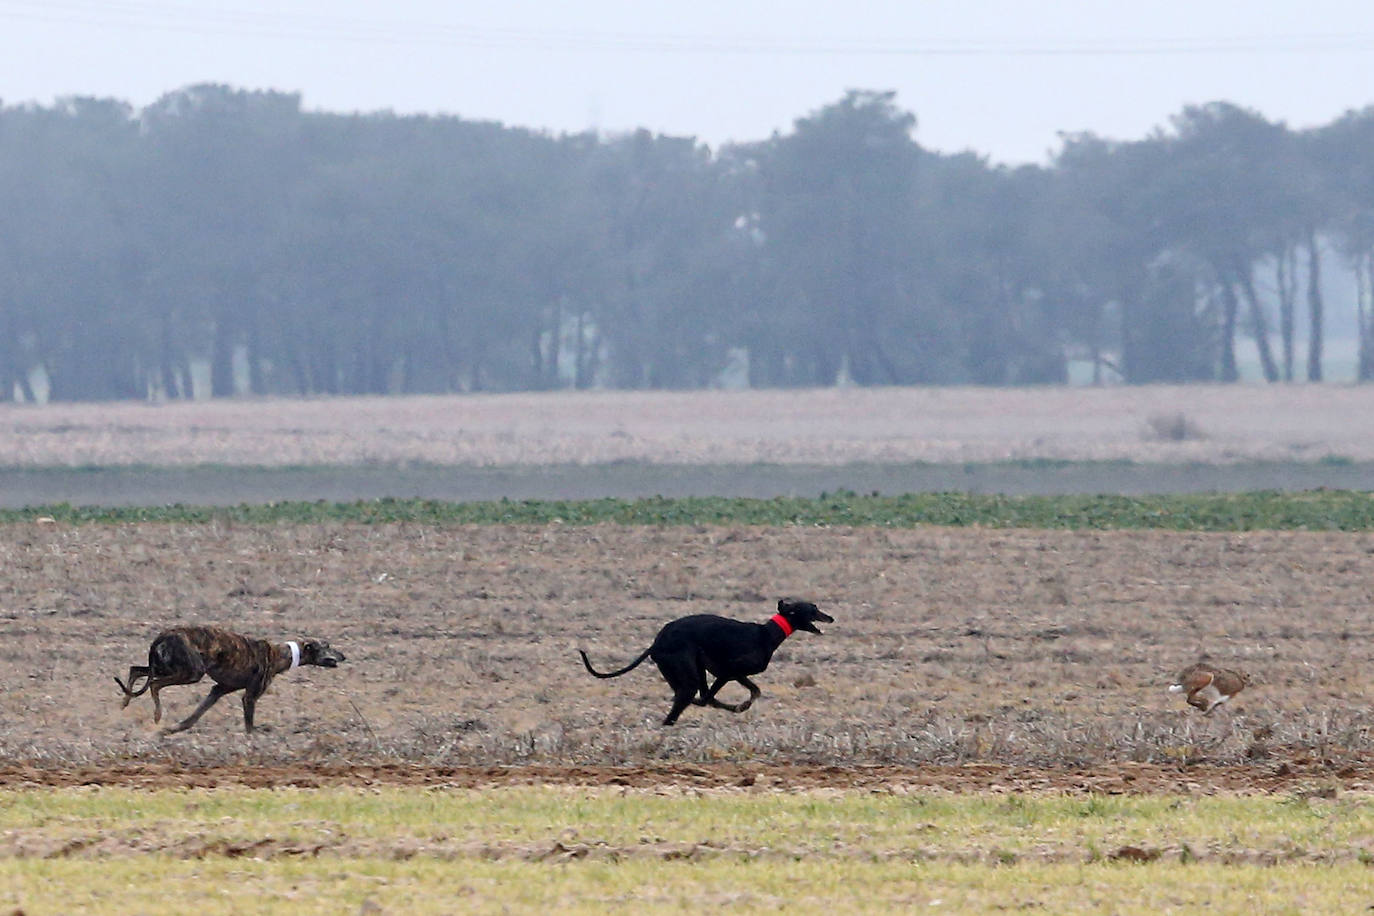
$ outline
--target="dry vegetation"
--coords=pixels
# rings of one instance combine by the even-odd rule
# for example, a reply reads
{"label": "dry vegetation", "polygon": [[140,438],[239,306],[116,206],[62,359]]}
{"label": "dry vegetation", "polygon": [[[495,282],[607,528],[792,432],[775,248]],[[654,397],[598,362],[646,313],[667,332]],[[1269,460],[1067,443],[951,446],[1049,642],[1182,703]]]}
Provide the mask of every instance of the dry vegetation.
{"label": "dry vegetation", "polygon": [[1236,385],[1091,389],[835,389],[800,391],[587,392],[319,400],[273,400],[149,405],[132,403],[0,407],[0,466],[61,466],[143,464],[317,465],[423,462],[436,464],[497,465],[636,461],[683,464],[909,462],[980,462],[1031,459],[1160,461],[1164,462],[1311,461],[1329,457],[1374,461],[1374,425],[1349,422],[1374,410],[1374,387],[1333,385],[1267,386]]}
{"label": "dry vegetation", "polygon": [[929,907],[953,913],[1024,909],[1058,913],[1265,912],[1350,912],[1350,901],[1374,894],[1368,844],[1374,811],[1364,800],[1345,798],[980,796],[789,790],[757,785],[712,791],[545,786],[478,791],[351,787],[266,792],[233,788],[158,792],[109,788],[44,792],[0,791],[0,881],[29,912],[163,912],[168,900],[196,899],[196,913],[409,913],[510,912],[704,911],[725,906],[732,912],[908,912]]}
{"label": "dry vegetation", "polygon": [[[541,765],[547,767],[721,765],[724,779],[749,777],[740,767],[796,765],[852,785],[858,765],[991,765],[968,773],[977,785],[996,784],[1014,767],[1086,768],[1065,784],[1125,791],[1166,771],[1187,782],[1189,764],[1240,765],[1241,781],[1316,769],[1358,784],[1367,774],[1374,693],[1368,646],[1374,535],[1305,532],[1240,534],[765,528],[502,527],[170,524],[71,527],[17,523],[1,529],[0,756],[50,771],[8,769],[7,781],[134,767],[260,764],[288,767],[433,766]],[[143,660],[149,639],[164,625],[196,621],[220,623],[263,635],[321,634],[350,655],[337,671],[306,669],[279,678],[257,709],[266,734],[244,738],[236,702],[222,702],[191,732],[161,741],[152,736],[146,696],[121,713],[112,676]],[[760,679],[765,697],[744,715],[692,708],[675,729],[656,725],[668,706],[667,688],[650,665],[610,682],[589,678],[574,655],[580,644],[603,666],[634,657],[666,619],[699,611],[762,620],[776,596],[811,596],[838,618],[823,637],[797,634]],[[1171,673],[1205,649],[1248,668],[1258,681],[1227,710],[1205,719],[1163,692]],[[168,688],[169,716],[184,715],[206,688]],[[1044,776],[1030,770],[1015,777],[1030,785]]]}

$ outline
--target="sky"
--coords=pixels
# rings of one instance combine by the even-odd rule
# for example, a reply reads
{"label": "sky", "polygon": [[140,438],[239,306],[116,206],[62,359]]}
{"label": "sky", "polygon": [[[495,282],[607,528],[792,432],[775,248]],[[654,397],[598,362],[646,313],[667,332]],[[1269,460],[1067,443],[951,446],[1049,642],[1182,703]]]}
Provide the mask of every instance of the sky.
{"label": "sky", "polygon": [[299,93],[307,110],[449,114],[562,133],[594,129],[612,133],[641,128],[720,144],[764,139],[855,89],[895,90],[897,106],[917,116],[916,141],[940,153],[972,150],[1002,164],[1047,163],[1061,132],[1089,131],[1115,140],[1144,137],[1187,105],[1225,99],[1300,129],[1374,103],[1374,4],[1366,0],[1167,0],[1091,2],[1012,0],[865,2],[721,0],[658,4],[649,0],[525,0],[479,3],[400,0],[0,0],[0,102],[49,104],[66,95],[113,97],[140,107],[177,88],[203,82]]}

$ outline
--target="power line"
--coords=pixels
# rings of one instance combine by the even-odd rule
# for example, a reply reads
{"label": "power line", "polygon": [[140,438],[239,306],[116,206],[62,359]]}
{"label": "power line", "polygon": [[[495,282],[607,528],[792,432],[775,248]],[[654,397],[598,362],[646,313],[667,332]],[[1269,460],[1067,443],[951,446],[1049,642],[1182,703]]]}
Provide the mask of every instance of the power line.
{"label": "power line", "polygon": [[456,25],[447,23],[371,19],[280,10],[208,9],[197,4],[141,2],[137,0],[0,0],[0,18],[123,29],[262,38],[459,47],[696,54],[928,57],[1135,56],[1368,52],[1374,49],[1374,34],[1335,34],[1066,39],[819,39],[611,32],[556,29]]}

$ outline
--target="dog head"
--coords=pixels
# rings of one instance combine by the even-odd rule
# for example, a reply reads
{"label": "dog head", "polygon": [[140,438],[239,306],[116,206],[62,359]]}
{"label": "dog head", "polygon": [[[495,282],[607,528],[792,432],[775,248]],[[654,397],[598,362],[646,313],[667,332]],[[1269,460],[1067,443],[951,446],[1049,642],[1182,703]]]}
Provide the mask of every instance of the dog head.
{"label": "dog head", "polygon": [[346,660],[346,656],[338,650],[331,647],[327,641],[319,640],[305,640],[300,643],[300,664],[332,668]]}
{"label": "dog head", "polygon": [[805,630],[820,635],[821,631],[814,625],[817,621],[829,623],[833,622],[834,618],[818,609],[814,603],[794,598],[783,598],[778,601],[778,613],[788,620],[794,630]]}

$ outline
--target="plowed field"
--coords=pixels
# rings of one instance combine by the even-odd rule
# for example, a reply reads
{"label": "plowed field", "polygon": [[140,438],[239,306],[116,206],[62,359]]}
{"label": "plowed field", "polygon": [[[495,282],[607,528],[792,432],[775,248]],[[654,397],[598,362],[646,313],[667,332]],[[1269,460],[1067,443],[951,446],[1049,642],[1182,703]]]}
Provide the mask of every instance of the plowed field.
{"label": "plowed field", "polygon": [[[1336,533],[1177,534],[1173,533],[753,528],[126,525],[69,527],[35,523],[0,529],[0,783],[167,785],[385,783],[476,786],[542,782],[756,791],[780,787],[1127,792],[1271,791],[1374,784],[1370,610],[1374,536]],[[212,622],[274,639],[325,636],[349,656],[338,670],[304,668],[281,676],[257,708],[261,733],[245,737],[235,696],[223,701],[186,734],[157,738],[146,695],[122,711],[112,677],[145,660],[148,642],[165,625]],[[675,728],[660,727],[669,691],[650,663],[614,681],[588,677],[574,652],[581,645],[603,668],[630,660],[670,618],[701,611],[762,621],[782,594],[810,597],[837,618],[824,635],[796,634],[758,679],[764,697],[743,715],[691,707]],[[1209,719],[1163,692],[1173,671],[1205,652],[1248,669],[1256,683]],[[203,684],[163,692],[170,722],[185,716],[208,688]]]}

